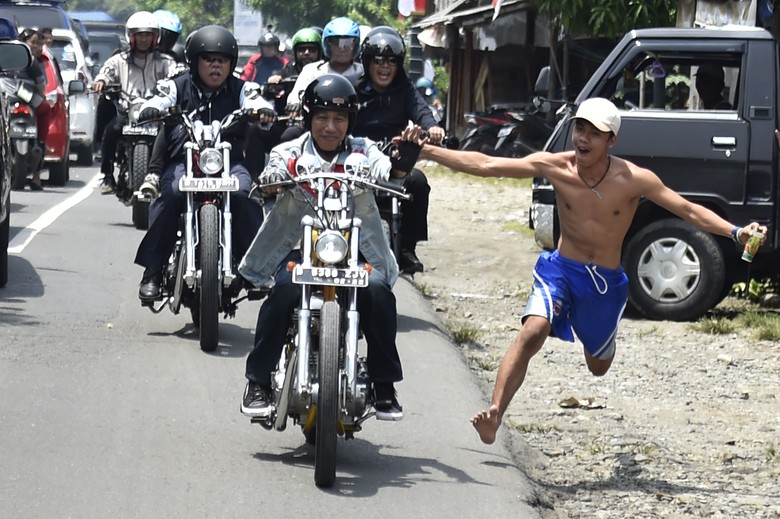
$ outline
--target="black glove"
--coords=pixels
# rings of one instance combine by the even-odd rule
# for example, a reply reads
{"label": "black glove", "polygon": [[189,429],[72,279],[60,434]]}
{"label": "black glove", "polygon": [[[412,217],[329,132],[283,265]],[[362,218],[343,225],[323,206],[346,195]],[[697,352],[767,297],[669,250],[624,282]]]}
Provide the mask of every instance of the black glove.
{"label": "black glove", "polygon": [[393,169],[403,171],[407,173],[411,172],[415,165],[419,156],[421,149],[419,145],[410,141],[405,141],[401,140],[395,146],[395,150],[398,153],[392,153],[390,158]]}
{"label": "black glove", "polygon": [[160,110],[154,107],[148,107],[143,109],[140,113],[138,117],[138,123],[144,123],[161,118],[161,114]]}

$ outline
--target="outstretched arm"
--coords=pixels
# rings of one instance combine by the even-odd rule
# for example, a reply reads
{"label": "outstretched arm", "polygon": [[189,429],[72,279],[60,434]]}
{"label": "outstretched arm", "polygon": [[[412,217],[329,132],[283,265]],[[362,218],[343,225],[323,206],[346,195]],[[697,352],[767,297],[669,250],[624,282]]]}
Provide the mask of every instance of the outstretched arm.
{"label": "outstretched arm", "polygon": [[766,236],[767,232],[766,226],[753,222],[743,227],[737,226],[725,220],[709,209],[701,205],[689,201],[668,187],[651,171],[639,169],[636,174],[642,185],[643,190],[642,195],[658,205],[668,210],[682,219],[697,227],[710,233],[731,238],[740,243],[745,243],[753,231],[757,230]]}
{"label": "outstretched arm", "polygon": [[421,129],[417,126],[411,128],[406,128],[402,133],[401,139],[417,143],[422,146],[419,159],[432,160],[448,168],[478,176],[487,177],[502,177],[525,178],[537,176],[544,176],[551,164],[552,154],[544,152],[535,153],[519,159],[515,158],[495,157],[476,152],[451,150],[428,144],[428,140],[422,137]]}

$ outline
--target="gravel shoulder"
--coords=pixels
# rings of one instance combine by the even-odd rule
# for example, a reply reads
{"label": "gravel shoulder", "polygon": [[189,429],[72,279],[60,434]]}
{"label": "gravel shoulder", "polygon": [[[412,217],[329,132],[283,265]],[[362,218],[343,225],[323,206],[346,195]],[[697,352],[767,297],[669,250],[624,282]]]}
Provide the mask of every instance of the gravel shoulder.
{"label": "gravel shoulder", "polygon": [[[620,326],[616,361],[605,377],[592,377],[585,366],[581,344],[550,339],[531,364],[526,380],[509,409],[499,439],[512,444],[518,463],[538,487],[538,506],[546,518],[585,517],[607,518],[650,517],[780,518],[780,344],[752,339],[748,331],[713,336],[695,330],[690,323],[648,321],[627,314]],[[539,251],[527,226],[531,190],[515,181],[486,181],[423,164],[431,183],[430,241],[419,244],[417,252],[427,271],[414,277],[414,283],[427,298],[483,383],[486,407],[499,361],[520,327],[520,318],[531,284],[531,273]],[[735,305],[728,298],[721,306]]]}

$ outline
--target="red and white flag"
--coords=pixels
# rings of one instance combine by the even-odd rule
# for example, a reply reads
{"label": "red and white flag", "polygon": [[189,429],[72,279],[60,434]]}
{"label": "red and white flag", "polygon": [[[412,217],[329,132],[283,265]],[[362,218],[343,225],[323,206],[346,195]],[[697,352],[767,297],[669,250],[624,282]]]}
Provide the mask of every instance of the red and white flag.
{"label": "red and white flag", "polygon": [[492,20],[494,22],[499,15],[499,14],[502,3],[502,0],[492,0],[492,5],[494,9],[494,14]]}

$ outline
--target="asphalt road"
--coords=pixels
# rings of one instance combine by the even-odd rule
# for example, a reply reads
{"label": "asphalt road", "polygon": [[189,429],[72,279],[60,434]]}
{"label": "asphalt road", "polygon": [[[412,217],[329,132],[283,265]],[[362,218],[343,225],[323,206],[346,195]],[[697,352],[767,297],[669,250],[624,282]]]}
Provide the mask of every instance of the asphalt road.
{"label": "asphalt road", "polygon": [[0,518],[96,517],[284,517],[333,514],[346,517],[538,517],[529,504],[529,486],[505,445],[482,446],[467,419],[486,400],[458,351],[435,326],[435,317],[425,301],[403,280],[396,285],[399,314],[398,343],[405,369],[405,380],[397,386],[406,417],[399,423],[368,421],[355,440],[339,441],[337,485],[321,491],[313,484],[313,449],[305,445],[300,429],[291,425],[285,432],[270,432],[250,423],[239,412],[245,357],[250,349],[259,302],[243,302],[235,318],[220,323],[220,346],[214,354],[202,353],[187,311],[177,316],[166,310],[156,316],[139,304],[136,293],[142,270],[131,262],[143,233],[132,227],[129,210],[112,197],[98,194],[96,168],[72,168],[69,185],[40,192],[13,192],[8,286],[0,291]]}

